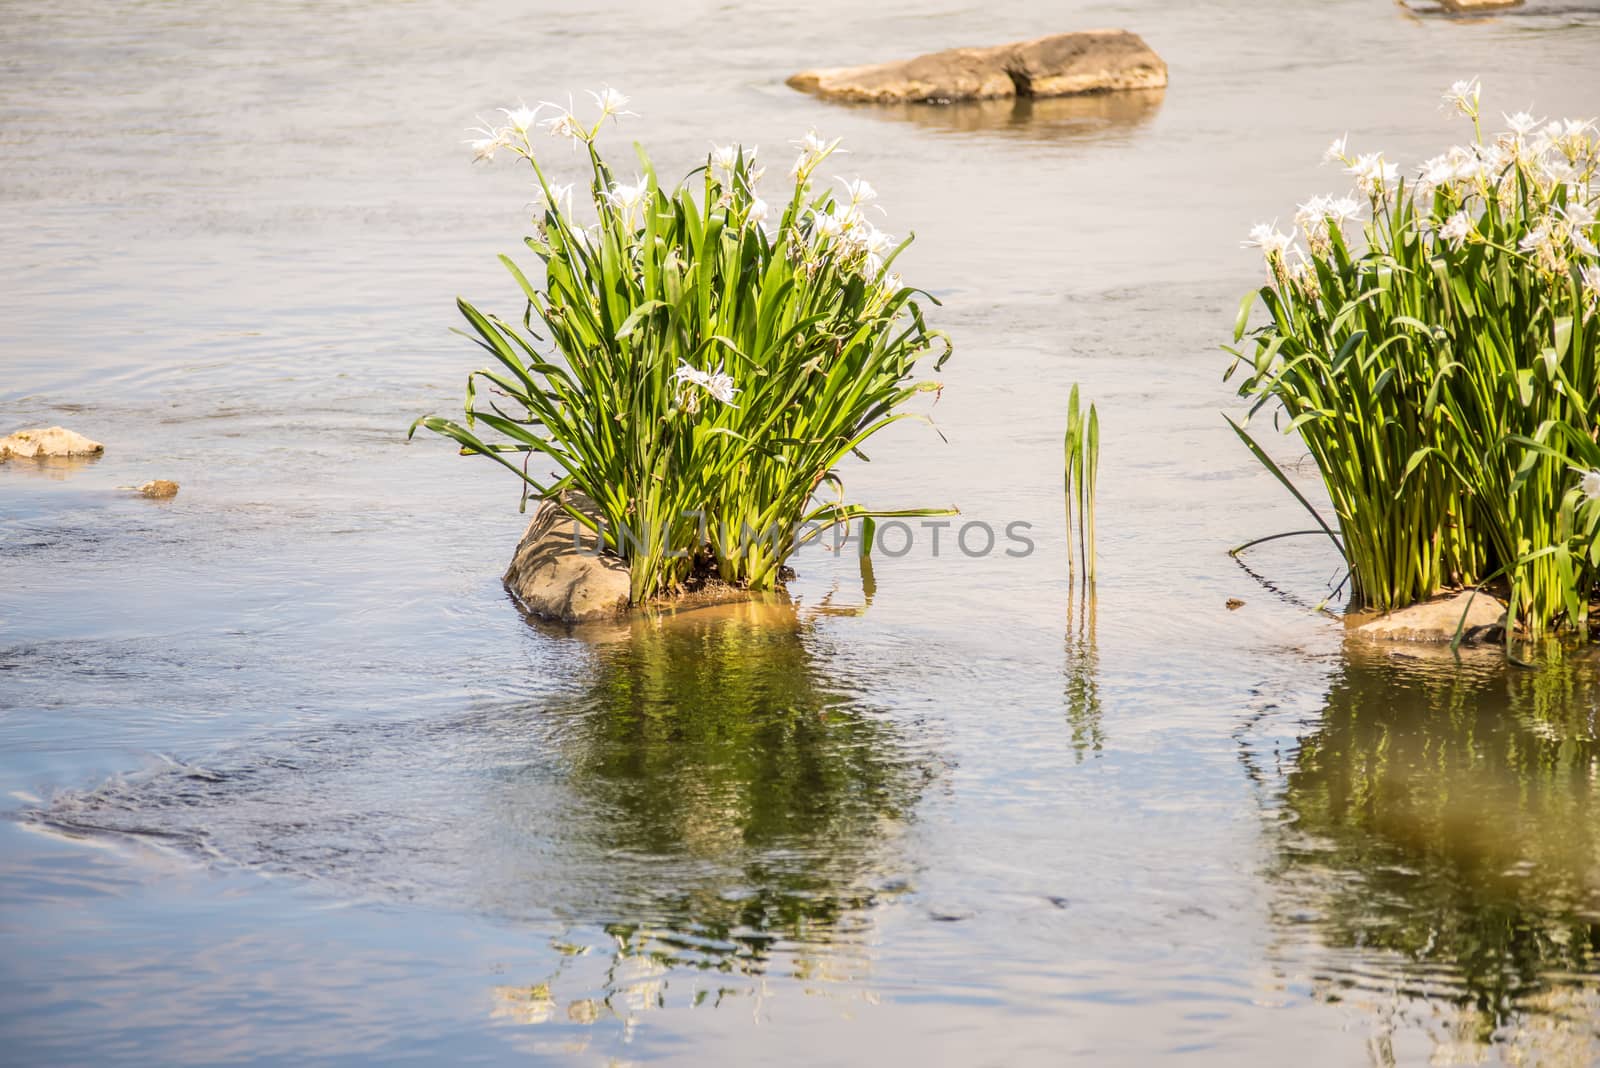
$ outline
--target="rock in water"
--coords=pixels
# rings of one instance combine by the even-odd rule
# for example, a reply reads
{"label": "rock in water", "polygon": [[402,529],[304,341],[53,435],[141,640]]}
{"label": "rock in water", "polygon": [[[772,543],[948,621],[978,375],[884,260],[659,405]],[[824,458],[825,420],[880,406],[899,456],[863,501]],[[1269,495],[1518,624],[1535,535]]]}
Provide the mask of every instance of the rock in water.
{"label": "rock in water", "polygon": [[1363,623],[1355,628],[1359,635],[1382,641],[1447,643],[1453,641],[1465,612],[1464,640],[1493,640],[1503,635],[1507,606],[1488,594],[1463,591],[1416,604]]}
{"label": "rock in water", "polygon": [[983,48],[958,48],[897,62],[862,67],[811,70],[792,75],[789,86],[833,100],[871,103],[946,102],[1012,97],[1050,97],[1111,91],[1165,88],[1169,79],[1166,64],[1138,35],[1122,30],[1097,30],[1052,35],[1028,41]]}
{"label": "rock in water", "polygon": [[13,458],[42,458],[91,455],[104,452],[104,445],[62,427],[22,429],[0,440],[0,459]]}
{"label": "rock in water", "polygon": [[138,487],[138,492],[147,498],[162,499],[174,497],[180,488],[178,484],[168,480],[150,480]]}
{"label": "rock in water", "polygon": [[1489,11],[1520,6],[1524,0],[1439,0],[1442,7],[1451,12],[1466,12]]}
{"label": "rock in water", "polygon": [[[541,502],[520,541],[502,582],[529,613],[543,618],[575,623],[610,619],[628,611],[631,586],[628,564],[613,556],[597,554],[595,537],[552,501]],[[570,503],[590,515],[598,515],[587,500],[569,498]],[[581,544],[575,544],[575,528],[581,535]]]}

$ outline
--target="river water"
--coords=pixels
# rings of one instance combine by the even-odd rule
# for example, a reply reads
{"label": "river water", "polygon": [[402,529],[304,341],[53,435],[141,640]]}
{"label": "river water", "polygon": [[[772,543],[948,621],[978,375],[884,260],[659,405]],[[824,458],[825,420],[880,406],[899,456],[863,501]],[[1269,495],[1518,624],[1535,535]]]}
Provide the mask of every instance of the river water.
{"label": "river water", "polygon": [[[1310,539],[1275,542],[1236,565],[1228,547],[1304,521],[1230,434],[1222,345],[1260,266],[1243,232],[1347,181],[1317,160],[1334,134],[1410,165],[1465,134],[1437,105],[1450,81],[1479,74],[1490,113],[1600,114],[1600,6],[1546,3],[1496,18],[1443,18],[1376,3],[750,3],[72,4],[9,0],[0,21],[0,430],[61,423],[109,443],[97,463],[0,465],[0,1028],[8,1063],[424,1062],[1135,1063],[1591,1063],[1600,1059],[1600,668],[1590,653],[1549,654],[1541,671],[1509,671],[1493,652],[1445,658],[1360,649],[1316,605],[1340,576],[1330,549]],[[880,506],[959,504],[963,522],[1029,523],[1035,552],[971,556],[927,531],[865,578],[852,560],[809,549],[797,559],[796,606],[748,605],[576,634],[525,623],[497,581],[524,520],[505,472],[403,432],[418,413],[456,410],[476,350],[451,332],[457,293],[510,315],[521,307],[494,254],[517,251],[530,190],[512,167],[472,167],[460,140],[478,112],[616,85],[638,111],[606,143],[646,142],[664,175],[688,170],[715,140],[759,144],[778,174],[807,128],[846,139],[839,167],[878,186],[892,232],[919,234],[903,271],[944,301],[934,320],[956,339],[932,433],[905,423],[846,473],[854,498]],[[1108,24],[1136,29],[1171,63],[1165,95],[946,109],[837,108],[785,89],[789,71]],[[1098,403],[1103,425],[1098,599],[1087,606],[1068,587],[1058,479],[1065,396],[1075,381]],[[121,489],[156,477],[183,484],[176,500],[145,501]]]}

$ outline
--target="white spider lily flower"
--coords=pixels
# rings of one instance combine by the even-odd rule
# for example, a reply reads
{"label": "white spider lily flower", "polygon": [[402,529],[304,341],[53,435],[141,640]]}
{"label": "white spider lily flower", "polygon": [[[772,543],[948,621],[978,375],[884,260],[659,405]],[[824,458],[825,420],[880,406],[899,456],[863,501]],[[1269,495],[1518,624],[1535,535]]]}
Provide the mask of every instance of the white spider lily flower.
{"label": "white spider lily flower", "polygon": [[847,249],[850,255],[859,257],[858,270],[869,278],[874,278],[883,273],[886,266],[886,256],[893,248],[894,242],[890,236],[867,225],[852,235],[847,244]]}
{"label": "white spider lily flower", "polygon": [[1587,256],[1600,256],[1600,250],[1583,229],[1574,227],[1569,230],[1569,238],[1575,249]]}
{"label": "white spider lily flower", "polygon": [[1553,149],[1559,152],[1569,161],[1589,157],[1591,150],[1589,135],[1595,124],[1594,120],[1565,119],[1553,121],[1540,132],[1540,147],[1545,150]]}
{"label": "white spider lily flower", "polygon": [[479,115],[480,126],[468,128],[467,133],[477,135],[464,142],[472,148],[474,155],[474,162],[482,162],[491,161],[498,150],[511,147],[511,128],[492,126]]}
{"label": "white spider lily flower", "polygon": [[732,403],[739,390],[735,386],[733,379],[729,376],[721,372],[720,367],[718,372],[711,375],[708,380],[705,387],[708,393],[720,402],[732,407],[738,407]]}
{"label": "white spider lily flower", "polygon": [[1551,158],[1546,157],[1542,162],[1543,173],[1549,178],[1551,186],[1560,185],[1567,185],[1571,194],[1574,199],[1581,197],[1584,180],[1583,171],[1563,157]]}
{"label": "white spider lily flower", "polygon": [[1359,187],[1370,196],[1380,196],[1398,178],[1398,166],[1384,162],[1382,152],[1364,154],[1358,157],[1346,168],[1347,172],[1355,176]]}
{"label": "white spider lily flower", "polygon": [[[816,131],[812,128],[800,141],[793,142],[806,153],[815,156],[819,156],[830,150],[830,144],[817,135]],[[833,144],[838,144],[837,140]]]}
{"label": "white spider lily flower", "polygon": [[558,214],[572,215],[573,184],[554,184],[550,186],[548,196],[542,188],[535,203],[536,213],[542,216],[546,210],[554,210]]}
{"label": "white spider lily flower", "polygon": [[837,150],[842,139],[837,138],[831,141],[824,141],[813,128],[801,140],[793,143],[801,150],[791,171],[791,177],[804,178],[824,158]]}
{"label": "white spider lily flower", "polygon": [[1510,130],[1520,137],[1524,136],[1544,122],[1544,120],[1535,118],[1526,111],[1520,111],[1514,114],[1502,114]]}
{"label": "white spider lily flower", "polygon": [[1564,271],[1566,262],[1563,238],[1566,228],[1548,217],[1539,222],[1518,244],[1519,250],[1534,256],[1539,266],[1551,272]]}
{"label": "white spider lily flower", "polygon": [[1542,153],[1555,148],[1563,129],[1561,120],[1554,120],[1539,130],[1534,140],[1535,148]]}
{"label": "white spider lily flower", "polygon": [[1320,283],[1313,266],[1303,251],[1297,247],[1290,250],[1289,256],[1283,262],[1283,274],[1286,279],[1308,297],[1314,298],[1320,294]]}
{"label": "white spider lily flower", "polygon": [[904,285],[902,277],[897,273],[887,273],[880,281],[880,287],[885,291],[891,294],[898,292]]}
{"label": "white spider lily flower", "polygon": [[1494,199],[1502,208],[1510,209],[1517,204],[1519,197],[1518,183],[1513,175],[1506,174],[1494,189],[1493,194]]}
{"label": "white spider lily flower", "polygon": [[603,196],[627,219],[631,220],[634,214],[647,198],[649,191],[648,183],[640,177],[632,184],[615,184]]}
{"label": "white spider lily flower", "polygon": [[731,175],[737,165],[740,150],[740,146],[731,144],[724,146],[713,146],[709,159],[710,166],[715,170],[719,170]]}
{"label": "white spider lily flower", "polygon": [[484,137],[470,140],[463,142],[470,146],[474,155],[474,162],[491,162],[498,150],[511,147],[509,140],[501,134],[489,133]]}
{"label": "white spider lily flower", "polygon": [[1473,224],[1465,211],[1459,211],[1449,217],[1439,229],[1438,233],[1440,238],[1450,243],[1452,247],[1458,249],[1474,232]]}
{"label": "white spider lily flower", "polygon": [[1591,265],[1584,268],[1581,273],[1583,284],[1583,289],[1592,303],[1600,304],[1600,265]]}
{"label": "white spider lily flower", "polygon": [[733,379],[724,373],[720,367],[714,372],[706,372],[693,367],[685,362],[681,362],[673,376],[674,380],[684,384],[702,389],[721,403],[734,407],[733,400],[740,390],[736,388]]}
{"label": "white spider lily flower", "polygon": [[1495,169],[1486,161],[1480,145],[1469,148],[1455,146],[1446,154],[1453,166],[1453,177],[1456,181],[1475,183],[1487,182]]}
{"label": "white spider lily flower", "polygon": [[1253,227],[1247,240],[1241,243],[1241,247],[1250,248],[1260,248],[1269,260],[1282,256],[1292,243],[1292,235],[1283,233],[1277,229],[1276,223],[1262,223]]}
{"label": "white spider lily flower", "polygon": [[1332,198],[1325,195],[1317,195],[1300,205],[1296,215],[1296,221],[1312,219],[1325,219],[1327,214],[1327,207]]}
{"label": "white spider lily flower", "polygon": [[535,124],[539,109],[531,109],[523,104],[514,109],[499,109],[502,114],[506,116],[508,128],[520,134],[526,134]]}
{"label": "white spider lily flower", "polygon": [[839,218],[830,213],[812,211],[812,233],[818,240],[836,238],[842,235],[844,227]]}
{"label": "white spider lily flower", "polygon": [[1476,144],[1460,150],[1458,172],[1458,179],[1472,182],[1484,189],[1511,177],[1508,172],[1516,157],[1516,153],[1509,151],[1500,143]]}
{"label": "white spider lily flower", "polygon": [[1549,186],[1548,177],[1545,171],[1545,149],[1540,148],[1520,134],[1512,133],[1502,136],[1505,157],[1542,185]]}
{"label": "white spider lily flower", "polygon": [[858,178],[850,181],[840,178],[839,180],[844,186],[851,205],[862,205],[877,199],[878,193],[866,179]]}
{"label": "white spider lily flower", "polygon": [[1534,252],[1547,249],[1554,244],[1555,236],[1550,220],[1546,219],[1541,222],[1519,241],[1519,250],[1526,252]]}
{"label": "white spider lily flower", "polygon": [[1341,224],[1359,218],[1363,206],[1353,197],[1346,196],[1335,199],[1330,199],[1326,204],[1327,217]]}
{"label": "white spider lily flower", "polygon": [[1341,162],[1347,159],[1348,132],[1334,139],[1329,145],[1323,155],[1323,162]]}
{"label": "white spider lily flower", "polygon": [[591,97],[600,111],[600,122],[609,117],[635,114],[624,110],[629,101],[628,97],[615,89],[607,87],[599,92],[589,91]]}
{"label": "white spider lily flower", "polygon": [[673,376],[674,380],[704,387],[709,379],[709,374],[690,365],[686,362],[681,361]]}
{"label": "white spider lily flower", "polygon": [[1568,231],[1566,235],[1576,249],[1585,256],[1600,256],[1600,249],[1595,248],[1594,238],[1589,238],[1589,231],[1595,224],[1595,207],[1584,202],[1581,187],[1568,187],[1568,201],[1559,209]]}
{"label": "white spider lily flower", "polygon": [[752,199],[746,218],[748,221],[759,224],[765,221],[769,214],[769,205],[758,196]]}
{"label": "white spider lily flower", "polygon": [[1434,157],[1423,164],[1419,173],[1418,189],[1423,196],[1439,188],[1448,186],[1457,176],[1457,164],[1447,154]]}
{"label": "white spider lily flower", "polygon": [[1586,498],[1591,501],[1600,500],[1600,469],[1586,469],[1574,467],[1571,469],[1580,475],[1579,488]]}
{"label": "white spider lily flower", "polygon": [[1442,97],[1444,104],[1454,108],[1464,116],[1474,119],[1478,116],[1481,85],[1477,76],[1469,79],[1455,81]]}
{"label": "white spider lily flower", "polygon": [[1318,195],[1299,205],[1295,218],[1296,224],[1306,236],[1315,249],[1327,236],[1328,208],[1331,197]]}
{"label": "white spider lily flower", "polygon": [[1559,209],[1560,213],[1573,228],[1588,228],[1596,223],[1596,212],[1593,206],[1584,202],[1581,198],[1581,190],[1575,189],[1569,189],[1569,202]]}
{"label": "white spider lily flower", "polygon": [[812,212],[828,236],[844,236],[865,225],[864,217],[857,205],[834,200],[825,212]]}
{"label": "white spider lily flower", "polygon": [[[539,123],[550,136],[569,139],[574,142],[590,140],[588,132],[569,109],[561,109],[558,114]],[[556,105],[541,105],[545,106],[558,106]]]}

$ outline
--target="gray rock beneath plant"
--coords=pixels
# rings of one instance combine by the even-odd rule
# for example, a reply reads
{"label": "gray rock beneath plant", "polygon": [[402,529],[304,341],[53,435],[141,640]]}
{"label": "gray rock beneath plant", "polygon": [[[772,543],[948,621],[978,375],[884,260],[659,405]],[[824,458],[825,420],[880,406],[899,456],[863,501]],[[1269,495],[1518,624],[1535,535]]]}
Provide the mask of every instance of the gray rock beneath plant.
{"label": "gray rock beneath plant", "polygon": [[1158,89],[1168,85],[1167,64],[1135,33],[1112,29],[1058,34],[1021,42],[981,48],[957,48],[907,60],[869,66],[802,71],[787,79],[791,87],[832,100],[875,103],[946,102],[1014,97],[1052,97],[1112,91]]}
{"label": "gray rock beneath plant", "polygon": [[1464,12],[1487,11],[1521,6],[1524,0],[1439,0],[1442,7],[1449,11],[1456,12]]}
{"label": "gray rock beneath plant", "polygon": [[105,448],[103,444],[60,426],[55,427],[23,429],[0,439],[0,460],[9,458],[38,459],[55,457],[84,456],[102,453]]}
{"label": "gray rock beneath plant", "polygon": [[[519,543],[502,581],[528,613],[542,618],[574,623],[612,619],[627,612],[630,602],[631,585],[628,565],[616,556],[597,554],[595,537],[552,501],[541,501]],[[595,514],[586,500],[571,501],[586,514]]]}
{"label": "gray rock beneath plant", "polygon": [[1379,641],[1402,642],[1447,643],[1453,641],[1465,613],[1464,640],[1494,640],[1503,637],[1507,606],[1489,594],[1465,592],[1435,598],[1362,623],[1355,628],[1357,634]]}

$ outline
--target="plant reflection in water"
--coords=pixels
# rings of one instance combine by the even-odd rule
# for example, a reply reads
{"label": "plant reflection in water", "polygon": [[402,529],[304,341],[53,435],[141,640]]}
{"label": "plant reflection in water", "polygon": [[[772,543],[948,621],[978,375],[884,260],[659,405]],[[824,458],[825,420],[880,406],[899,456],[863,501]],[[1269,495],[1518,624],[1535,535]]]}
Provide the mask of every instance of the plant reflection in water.
{"label": "plant reflection in water", "polygon": [[[1277,892],[1273,915],[1280,959],[1300,959],[1320,997],[1363,1006],[1377,1018],[1374,1052],[1380,1061],[1408,1060],[1404,1040],[1432,1042],[1435,1057],[1456,1058],[1498,1042],[1559,1063],[1600,1063],[1599,1004],[1595,981],[1600,949],[1600,675],[1593,652],[1546,648],[1539,672],[1509,668],[1485,652],[1458,666],[1448,655],[1389,655],[1351,643],[1340,663],[1317,726],[1302,737],[1281,771],[1270,873]],[[1260,755],[1246,755],[1260,777]]]}
{"label": "plant reflection in water", "polygon": [[875,906],[910,889],[894,861],[894,844],[938,769],[929,753],[904,736],[905,724],[856,703],[837,681],[819,679],[812,657],[816,615],[853,612],[828,606],[804,615],[778,600],[702,608],[673,617],[645,617],[584,635],[598,648],[592,677],[581,695],[557,713],[564,722],[557,734],[578,807],[607,815],[593,825],[604,837],[590,846],[617,863],[614,903],[599,916],[588,916],[552,944],[558,955],[551,972],[530,985],[497,986],[494,1015],[520,1022],[587,1026],[619,1021],[627,1035],[650,1009],[669,1005],[715,1005],[730,997],[764,997],[769,977],[790,979],[811,993],[842,982],[852,988],[832,993],[868,998],[866,945]]}

